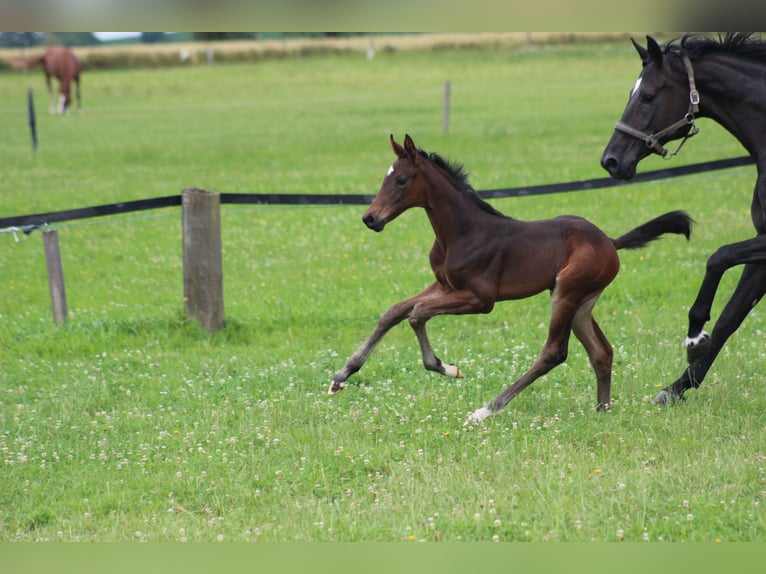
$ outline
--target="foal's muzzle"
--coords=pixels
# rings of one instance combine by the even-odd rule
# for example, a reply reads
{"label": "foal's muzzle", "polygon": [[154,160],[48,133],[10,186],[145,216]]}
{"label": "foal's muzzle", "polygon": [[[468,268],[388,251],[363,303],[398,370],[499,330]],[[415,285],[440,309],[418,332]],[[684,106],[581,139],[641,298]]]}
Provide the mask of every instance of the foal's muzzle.
{"label": "foal's muzzle", "polygon": [[364,223],[368,228],[377,232],[382,231],[386,223],[385,219],[377,216],[372,213],[368,212],[364,214],[362,219]]}

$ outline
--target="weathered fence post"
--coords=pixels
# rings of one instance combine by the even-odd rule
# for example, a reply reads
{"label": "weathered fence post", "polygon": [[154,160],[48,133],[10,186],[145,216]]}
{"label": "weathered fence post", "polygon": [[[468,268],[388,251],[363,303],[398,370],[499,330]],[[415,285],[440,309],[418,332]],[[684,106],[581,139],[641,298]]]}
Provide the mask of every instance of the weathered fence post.
{"label": "weathered fence post", "polygon": [[61,258],[57,230],[43,230],[43,240],[50,294],[54,319],[57,324],[61,324],[66,322],[68,312],[63,274],[63,268]]}
{"label": "weathered fence post", "polygon": [[220,195],[214,192],[195,188],[183,189],[182,203],[183,219],[183,253],[184,297],[187,314],[196,318],[204,330],[214,331],[224,327],[223,281],[220,214]]}

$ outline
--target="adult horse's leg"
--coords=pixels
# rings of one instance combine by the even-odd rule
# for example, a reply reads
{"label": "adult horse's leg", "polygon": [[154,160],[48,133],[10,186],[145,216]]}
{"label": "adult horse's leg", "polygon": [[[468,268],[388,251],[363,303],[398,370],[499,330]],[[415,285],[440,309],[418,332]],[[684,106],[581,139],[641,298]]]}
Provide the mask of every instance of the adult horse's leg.
{"label": "adult horse's leg", "polygon": [[[717,290],[724,273],[733,266],[744,264],[766,264],[766,235],[759,235],[752,239],[724,246],[718,249],[707,261],[706,272],[694,303],[689,310],[689,325],[686,342],[688,359],[690,364],[694,363],[698,358],[706,354],[711,344],[709,335],[703,330],[704,324],[710,320],[710,313]],[[752,281],[745,276],[750,272],[744,271],[741,281]]]}
{"label": "adult horse's leg", "polygon": [[51,74],[45,71],[45,75],[46,83],[49,99],[50,112],[53,116],[56,112],[56,109],[54,101],[55,96],[54,96],[51,79]]}
{"label": "adult horse's leg", "polygon": [[80,76],[78,75],[73,78],[75,84],[76,90],[77,106],[78,112],[81,111],[81,103],[80,82]]}
{"label": "adult horse's leg", "polygon": [[736,331],[750,311],[766,292],[766,266],[754,264],[750,264],[745,266],[738,284],[732,296],[726,305],[715,325],[712,333],[705,345],[705,352],[699,355],[676,381],[662,390],[654,400],[655,404],[666,405],[681,399],[686,390],[699,387],[728,338]]}
{"label": "adult horse's leg", "polygon": [[597,378],[597,391],[598,409],[605,411],[610,410],[613,355],[613,350],[611,345],[592,316],[592,309],[598,299],[596,295],[582,306],[575,315],[572,328],[575,335],[585,348]]}
{"label": "adult horse's leg", "polygon": [[70,102],[70,86],[68,81],[61,80],[60,85],[59,101],[58,106],[58,111],[59,115],[64,115],[67,113]]}

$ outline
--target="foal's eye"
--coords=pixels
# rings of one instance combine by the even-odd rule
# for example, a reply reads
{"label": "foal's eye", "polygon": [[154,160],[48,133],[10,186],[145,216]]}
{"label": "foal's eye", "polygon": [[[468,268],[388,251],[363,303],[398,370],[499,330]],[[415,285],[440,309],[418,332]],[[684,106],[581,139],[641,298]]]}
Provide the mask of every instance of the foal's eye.
{"label": "foal's eye", "polygon": [[648,103],[652,102],[655,98],[655,94],[653,93],[648,92],[644,92],[640,94],[640,98],[642,103]]}
{"label": "foal's eye", "polygon": [[396,178],[396,185],[399,187],[403,187],[407,183],[409,178],[407,176],[401,175]]}

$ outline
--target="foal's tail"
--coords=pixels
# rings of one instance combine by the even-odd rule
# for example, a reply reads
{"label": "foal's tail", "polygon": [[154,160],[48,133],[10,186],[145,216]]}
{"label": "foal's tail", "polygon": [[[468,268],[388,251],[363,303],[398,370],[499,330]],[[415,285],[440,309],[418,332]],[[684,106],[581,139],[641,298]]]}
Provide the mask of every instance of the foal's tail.
{"label": "foal's tail", "polygon": [[616,249],[638,249],[644,247],[650,242],[657,239],[662,235],[667,233],[682,234],[689,240],[693,219],[684,211],[679,210],[667,213],[653,219],[617,238],[612,240]]}

